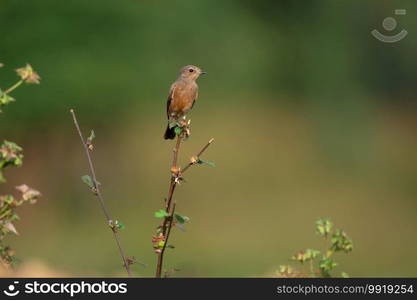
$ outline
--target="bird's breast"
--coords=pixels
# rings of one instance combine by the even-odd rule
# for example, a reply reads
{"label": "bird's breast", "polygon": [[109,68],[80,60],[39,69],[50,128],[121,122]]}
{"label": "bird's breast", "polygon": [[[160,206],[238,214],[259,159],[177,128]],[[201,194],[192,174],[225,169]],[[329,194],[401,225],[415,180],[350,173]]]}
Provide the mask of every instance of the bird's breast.
{"label": "bird's breast", "polygon": [[170,110],[172,111],[170,112],[186,112],[190,110],[197,95],[197,89],[198,89],[197,85],[193,82],[192,83],[186,84],[178,84],[173,91]]}

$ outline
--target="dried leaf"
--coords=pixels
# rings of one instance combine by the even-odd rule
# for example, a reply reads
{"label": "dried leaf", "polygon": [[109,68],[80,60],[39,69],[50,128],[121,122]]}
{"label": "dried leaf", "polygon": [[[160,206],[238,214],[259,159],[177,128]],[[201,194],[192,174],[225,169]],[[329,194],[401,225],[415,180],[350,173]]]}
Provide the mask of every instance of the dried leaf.
{"label": "dried leaf", "polygon": [[17,235],[19,235],[19,234],[16,229],[14,225],[12,224],[14,223],[8,222],[3,226],[9,231],[12,232]]}
{"label": "dried leaf", "polygon": [[36,202],[41,195],[42,194],[38,191],[32,188],[31,188],[25,184],[23,184],[19,186],[16,186],[16,189],[22,193],[22,196],[23,200],[28,201],[33,204],[33,203],[37,203]]}

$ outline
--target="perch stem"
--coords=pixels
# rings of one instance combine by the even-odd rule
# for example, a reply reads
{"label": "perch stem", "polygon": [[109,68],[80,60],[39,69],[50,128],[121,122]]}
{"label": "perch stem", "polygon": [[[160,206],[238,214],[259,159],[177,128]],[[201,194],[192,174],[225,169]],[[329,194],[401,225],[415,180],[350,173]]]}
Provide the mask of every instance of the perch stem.
{"label": "perch stem", "polygon": [[[159,278],[161,277],[162,273],[164,254],[166,249],[172,228],[174,224],[174,217],[176,205],[175,201],[172,204],[173,197],[174,192],[177,184],[176,178],[186,171],[188,169],[196,163],[190,162],[183,170],[179,169],[177,174],[172,174],[171,179],[170,186],[166,203],[166,212],[169,214],[164,219],[162,226],[162,233],[165,238],[163,247],[158,255],[157,267],[156,272],[156,277]],[[173,151],[173,159],[172,166],[171,170],[177,169],[178,157],[179,149],[181,144],[182,138],[182,134],[177,136],[177,140],[176,145]],[[214,140],[213,137],[198,153],[196,156],[198,159],[207,149]],[[173,205],[171,209],[171,204]]]}

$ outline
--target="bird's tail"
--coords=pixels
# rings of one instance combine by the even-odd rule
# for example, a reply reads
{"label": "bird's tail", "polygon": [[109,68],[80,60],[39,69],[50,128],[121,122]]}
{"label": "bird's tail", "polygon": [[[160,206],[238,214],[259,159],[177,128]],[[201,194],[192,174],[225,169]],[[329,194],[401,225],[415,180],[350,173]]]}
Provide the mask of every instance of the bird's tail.
{"label": "bird's tail", "polygon": [[176,134],[175,131],[176,126],[175,126],[171,128],[170,127],[168,123],[164,136],[164,139],[175,139]]}

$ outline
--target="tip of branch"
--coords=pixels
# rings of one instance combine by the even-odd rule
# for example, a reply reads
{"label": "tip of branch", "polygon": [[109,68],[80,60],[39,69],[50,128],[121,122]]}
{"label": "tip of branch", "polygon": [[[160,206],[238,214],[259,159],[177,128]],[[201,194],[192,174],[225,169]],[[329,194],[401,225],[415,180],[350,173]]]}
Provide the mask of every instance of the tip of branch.
{"label": "tip of branch", "polygon": [[70,109],[70,113],[74,113],[74,109]]}
{"label": "tip of branch", "polygon": [[214,138],[210,139],[208,143],[211,144],[214,140]]}

